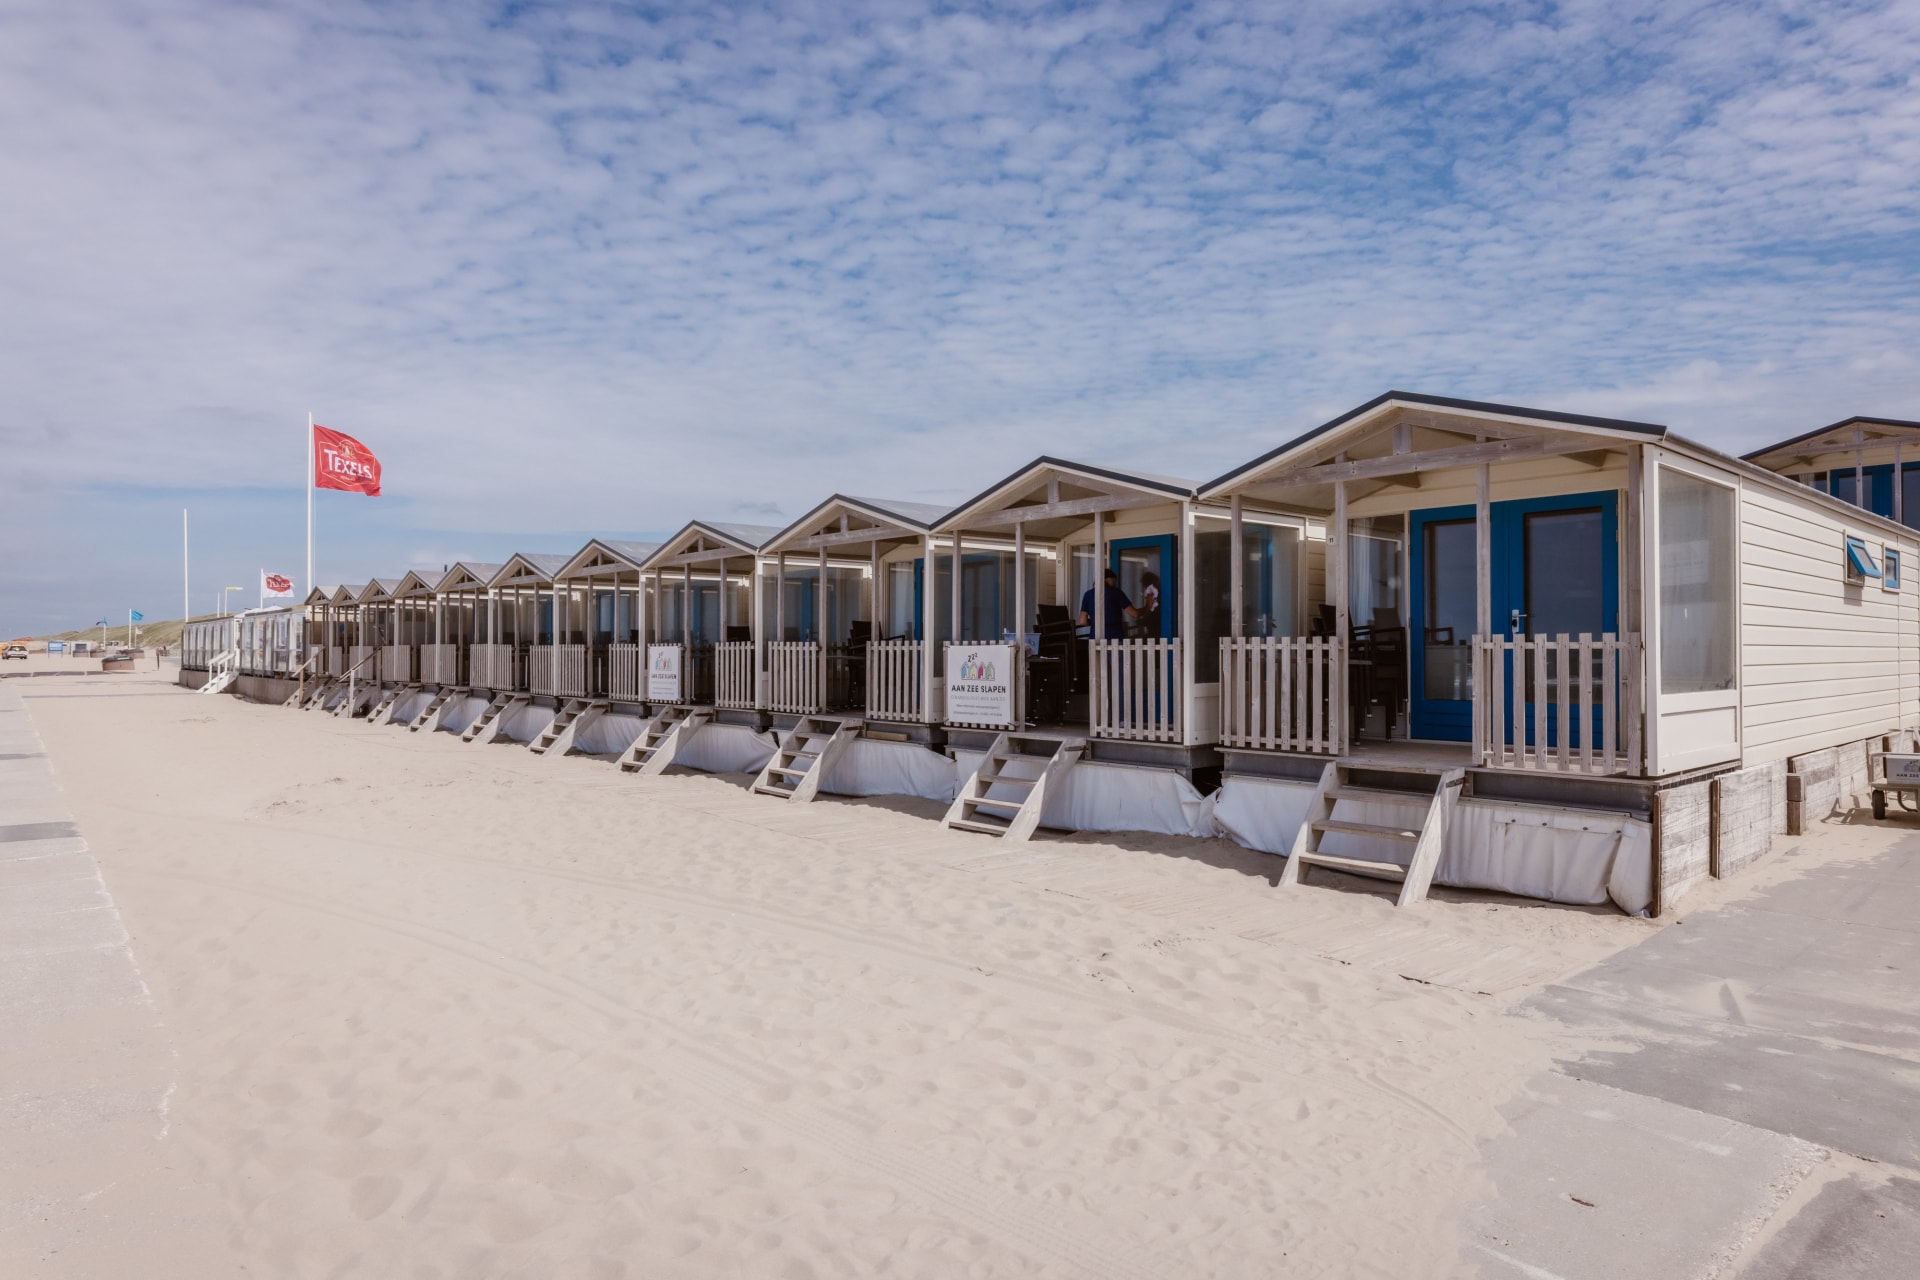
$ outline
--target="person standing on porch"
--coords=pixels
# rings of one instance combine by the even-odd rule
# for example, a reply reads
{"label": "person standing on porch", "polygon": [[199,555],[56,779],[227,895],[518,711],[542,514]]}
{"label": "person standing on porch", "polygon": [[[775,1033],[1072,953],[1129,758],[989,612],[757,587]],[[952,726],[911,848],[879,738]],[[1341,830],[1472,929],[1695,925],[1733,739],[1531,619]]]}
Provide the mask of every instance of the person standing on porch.
{"label": "person standing on porch", "polygon": [[[1116,573],[1109,567],[1105,572],[1104,602],[1105,622],[1103,639],[1125,639],[1127,623],[1138,618],[1141,614],[1119,586]],[[1080,627],[1091,628],[1095,591],[1091,587],[1082,595],[1077,622]]]}

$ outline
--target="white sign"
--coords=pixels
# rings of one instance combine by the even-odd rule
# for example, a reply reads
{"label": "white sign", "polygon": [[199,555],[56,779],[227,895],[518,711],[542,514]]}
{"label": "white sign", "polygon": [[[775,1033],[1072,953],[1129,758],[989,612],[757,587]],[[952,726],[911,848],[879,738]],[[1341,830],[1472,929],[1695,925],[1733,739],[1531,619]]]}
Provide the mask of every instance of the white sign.
{"label": "white sign", "polygon": [[675,704],[681,703],[681,668],[682,646],[676,645],[652,645],[648,646],[647,701]]}
{"label": "white sign", "polygon": [[1015,671],[1015,650],[1013,645],[952,645],[947,646],[946,705],[948,722],[1007,726],[1014,721],[1013,683]]}
{"label": "white sign", "polygon": [[1900,754],[1886,754],[1884,758],[1886,780],[1890,783],[1920,785],[1920,755]]}

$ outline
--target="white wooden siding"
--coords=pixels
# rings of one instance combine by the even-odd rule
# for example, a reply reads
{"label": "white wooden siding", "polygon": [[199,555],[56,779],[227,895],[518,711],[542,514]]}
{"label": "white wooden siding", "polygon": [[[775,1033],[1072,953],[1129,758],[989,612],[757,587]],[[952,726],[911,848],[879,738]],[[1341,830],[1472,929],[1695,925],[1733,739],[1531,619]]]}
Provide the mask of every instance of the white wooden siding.
{"label": "white wooden siding", "polygon": [[[1920,579],[1916,579],[1916,541],[1910,536],[1891,535],[1865,521],[1854,524],[1816,499],[1749,479],[1743,483],[1740,565],[1742,578],[1741,666],[1744,763],[1751,766],[1920,724]],[[1876,557],[1890,544],[1902,553],[1902,590],[1890,593],[1874,582],[1854,587],[1844,581],[1844,538],[1849,533],[1864,538]]]}

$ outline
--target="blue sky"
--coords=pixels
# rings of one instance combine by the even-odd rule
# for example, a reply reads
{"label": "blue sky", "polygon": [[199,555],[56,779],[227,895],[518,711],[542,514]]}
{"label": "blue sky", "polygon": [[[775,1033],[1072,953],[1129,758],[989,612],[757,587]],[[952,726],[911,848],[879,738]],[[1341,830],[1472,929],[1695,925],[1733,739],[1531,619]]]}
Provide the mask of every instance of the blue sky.
{"label": "blue sky", "polygon": [[179,510],[193,509],[195,609],[265,566],[302,574],[304,413],[360,437],[384,460],[388,498],[321,494],[319,576],[327,582],[510,549],[570,550],[587,535],[662,532],[692,516],[783,523],[835,489],[936,502],[964,498],[1040,451],[1206,478],[1390,387],[1651,419],[1733,450],[1860,412],[1920,418],[1920,8],[1913,3],[1236,4],[979,6],[230,3],[15,0],[0,10],[0,329],[0,633],[180,611]]}

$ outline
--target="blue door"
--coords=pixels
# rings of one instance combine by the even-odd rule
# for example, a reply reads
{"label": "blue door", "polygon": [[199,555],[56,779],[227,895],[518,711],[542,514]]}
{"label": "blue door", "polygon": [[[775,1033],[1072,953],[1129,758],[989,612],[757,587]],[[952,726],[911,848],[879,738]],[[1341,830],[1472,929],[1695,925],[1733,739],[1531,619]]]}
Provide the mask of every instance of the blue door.
{"label": "blue door", "polygon": [[[1616,494],[1609,491],[1495,503],[1490,506],[1491,618],[1476,619],[1477,575],[1474,508],[1463,506],[1414,512],[1409,523],[1411,562],[1411,734],[1417,738],[1466,741],[1472,736],[1472,637],[1476,634],[1541,636],[1618,634],[1618,558]],[[1559,728],[1549,708],[1549,738],[1557,742]]]}
{"label": "blue door", "polygon": [[1171,535],[1116,539],[1109,544],[1110,567],[1116,575],[1121,590],[1139,613],[1138,618],[1129,622],[1125,635],[1109,634],[1107,638],[1171,638],[1177,635],[1177,577],[1175,551],[1176,539]]}

